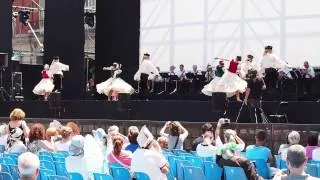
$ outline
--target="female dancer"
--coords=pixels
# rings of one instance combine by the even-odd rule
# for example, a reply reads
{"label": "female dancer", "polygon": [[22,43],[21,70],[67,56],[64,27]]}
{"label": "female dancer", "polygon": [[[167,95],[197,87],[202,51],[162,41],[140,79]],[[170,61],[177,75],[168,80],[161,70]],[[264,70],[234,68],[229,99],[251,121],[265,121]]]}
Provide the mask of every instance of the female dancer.
{"label": "female dancer", "polygon": [[241,56],[237,56],[236,59],[232,59],[230,62],[228,70],[223,74],[220,80],[212,82],[211,84],[212,90],[212,92],[223,92],[227,93],[227,96],[230,97],[236,94],[237,101],[241,101],[240,96],[240,92],[242,93],[246,91],[247,83],[247,82],[239,77],[237,73],[238,67],[238,65],[241,60]]}
{"label": "female dancer", "polygon": [[42,78],[42,80],[34,87],[33,92],[34,94],[44,96],[44,100],[47,101],[48,99],[48,97],[53,90],[54,89],[54,85],[52,81],[51,75],[49,75],[49,65],[45,63],[44,68],[41,72]]}
{"label": "female dancer", "polygon": [[[221,59],[218,66],[217,64],[215,72],[213,79],[211,78],[210,77],[210,76],[207,78],[207,72],[206,75],[206,79],[211,79],[212,79],[207,85],[206,84],[202,90],[202,93],[208,96],[212,96],[213,90],[213,86],[220,80],[223,75],[225,70],[224,69],[224,63]],[[209,64],[207,68],[208,70],[208,67],[211,67]]]}
{"label": "female dancer", "polygon": [[108,101],[117,101],[118,99],[118,94],[121,93],[125,93],[132,94],[134,91],[133,87],[120,78],[119,75],[120,75],[122,71],[121,68],[121,64],[119,64],[115,62],[112,66],[108,67],[104,67],[103,70],[110,70],[111,72],[111,77],[107,80],[101,83],[96,85],[97,92],[100,94],[106,94],[104,95],[108,96]]}

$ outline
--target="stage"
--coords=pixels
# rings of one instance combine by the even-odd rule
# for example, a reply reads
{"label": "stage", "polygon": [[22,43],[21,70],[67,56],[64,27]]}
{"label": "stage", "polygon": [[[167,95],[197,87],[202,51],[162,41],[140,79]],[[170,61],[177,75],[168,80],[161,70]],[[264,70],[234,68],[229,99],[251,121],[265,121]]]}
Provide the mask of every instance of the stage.
{"label": "stage", "polygon": [[[8,117],[11,110],[17,107],[22,108],[26,113],[27,118],[53,118],[76,119],[103,119],[126,120],[147,120],[164,121],[171,120],[194,122],[216,121],[220,114],[220,113],[213,110],[211,101],[166,100],[155,100],[145,101],[133,100],[130,105],[126,103],[116,102],[110,102],[99,100],[62,100],[60,110],[49,104],[49,102],[33,100],[33,101],[25,100],[27,101],[17,102],[12,101],[8,102],[0,102],[0,117]],[[289,101],[286,106],[279,106],[279,101],[263,101],[262,104],[264,111],[272,123],[278,123],[276,118],[268,116],[276,113],[281,114],[286,113],[288,117],[289,123],[302,124],[318,124],[319,116],[320,104],[319,102],[295,101]],[[234,122],[238,114],[241,104],[240,102],[229,102],[226,116]],[[244,107],[239,119],[239,123],[249,123],[249,116],[246,107]],[[283,117],[280,122],[284,123],[286,122]],[[131,110],[127,110],[128,106]]]}

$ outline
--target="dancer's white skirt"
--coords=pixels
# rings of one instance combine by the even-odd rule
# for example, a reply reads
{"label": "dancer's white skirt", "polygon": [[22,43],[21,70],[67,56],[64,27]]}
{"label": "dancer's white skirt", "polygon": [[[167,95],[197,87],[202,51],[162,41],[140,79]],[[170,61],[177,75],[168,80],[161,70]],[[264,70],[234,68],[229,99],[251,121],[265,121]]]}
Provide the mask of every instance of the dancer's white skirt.
{"label": "dancer's white skirt", "polygon": [[233,95],[238,91],[242,93],[246,91],[247,86],[247,82],[239,77],[237,74],[226,71],[222,77],[217,79],[218,78],[213,79],[210,83],[203,88],[202,93],[211,97],[213,92],[223,92],[227,93],[227,96],[230,97]]}
{"label": "dancer's white skirt", "polygon": [[34,94],[39,95],[45,95],[45,93],[51,93],[54,88],[54,83],[53,85],[52,79],[46,78],[44,78],[34,87],[33,92]]}
{"label": "dancer's white skirt", "polygon": [[109,79],[101,83],[96,85],[97,91],[100,94],[104,94],[108,95],[110,91],[116,91],[119,93],[127,93],[131,94],[134,93],[134,89],[131,85],[127,83],[123,80],[120,78],[109,78]]}

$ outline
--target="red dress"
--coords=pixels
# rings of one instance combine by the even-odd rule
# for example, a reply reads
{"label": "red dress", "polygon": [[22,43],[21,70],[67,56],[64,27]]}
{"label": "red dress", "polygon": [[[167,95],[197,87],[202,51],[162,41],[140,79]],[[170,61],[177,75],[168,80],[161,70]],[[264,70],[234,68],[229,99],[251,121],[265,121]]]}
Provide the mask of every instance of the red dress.
{"label": "red dress", "polygon": [[231,61],[229,65],[228,71],[232,73],[237,73],[238,65],[239,63],[235,60],[234,59],[232,60]]}
{"label": "red dress", "polygon": [[44,79],[48,79],[49,77],[49,76],[46,70],[42,70],[44,71],[41,71],[42,78]]}

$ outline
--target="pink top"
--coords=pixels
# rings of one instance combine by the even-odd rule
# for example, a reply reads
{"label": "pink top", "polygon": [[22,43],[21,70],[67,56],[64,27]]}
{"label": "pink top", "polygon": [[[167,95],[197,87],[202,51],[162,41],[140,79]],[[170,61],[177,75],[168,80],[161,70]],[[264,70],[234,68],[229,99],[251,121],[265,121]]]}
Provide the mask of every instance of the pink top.
{"label": "pink top", "polygon": [[232,73],[236,73],[238,68],[238,62],[237,61],[233,59],[230,63],[228,70],[228,71]]}
{"label": "pink top", "polygon": [[306,146],[305,151],[306,149],[306,155],[308,159],[312,159],[312,153],[314,149],[318,148],[318,146]]}
{"label": "pink top", "polygon": [[[116,163],[123,164],[129,167],[131,166],[131,155],[129,153],[122,151],[121,152],[119,156],[117,156],[113,155],[112,152],[109,154],[107,158],[108,158],[109,163]],[[116,157],[117,159],[117,160],[113,158]],[[119,161],[122,162],[120,163],[119,162]]]}

